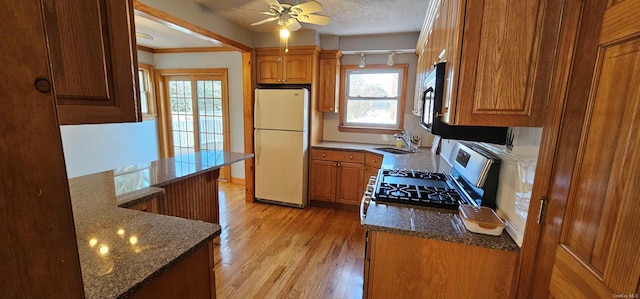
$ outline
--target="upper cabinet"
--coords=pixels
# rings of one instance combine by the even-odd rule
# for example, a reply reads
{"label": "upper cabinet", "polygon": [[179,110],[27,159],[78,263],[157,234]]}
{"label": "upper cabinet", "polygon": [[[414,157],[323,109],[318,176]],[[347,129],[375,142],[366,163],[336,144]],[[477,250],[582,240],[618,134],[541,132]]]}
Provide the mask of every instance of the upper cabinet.
{"label": "upper cabinet", "polygon": [[[446,61],[445,87],[443,96],[442,121],[454,125],[499,126],[542,126],[544,119],[545,108],[549,94],[561,9],[560,4],[550,0],[506,0],[484,1],[444,0],[434,2],[427,14],[417,49],[420,55],[417,80],[421,80],[435,62]],[[421,96],[422,80],[416,87],[416,98]]]}
{"label": "upper cabinet", "polygon": [[282,49],[278,48],[262,48],[256,49],[256,64],[257,76],[256,81],[260,84],[311,84],[313,80],[314,61],[318,58],[318,48],[314,46],[311,47],[290,47],[288,53],[283,53]]}
{"label": "upper cabinet", "polygon": [[114,1],[44,0],[45,25],[52,64],[53,81],[60,124],[87,124],[142,121],[138,92],[137,58],[133,12],[133,0]]}
{"label": "upper cabinet", "polygon": [[329,51],[322,51],[320,54],[319,70],[318,107],[318,111],[323,112],[331,112],[338,113],[339,92],[340,60],[342,56],[341,52],[337,50],[331,50]]}

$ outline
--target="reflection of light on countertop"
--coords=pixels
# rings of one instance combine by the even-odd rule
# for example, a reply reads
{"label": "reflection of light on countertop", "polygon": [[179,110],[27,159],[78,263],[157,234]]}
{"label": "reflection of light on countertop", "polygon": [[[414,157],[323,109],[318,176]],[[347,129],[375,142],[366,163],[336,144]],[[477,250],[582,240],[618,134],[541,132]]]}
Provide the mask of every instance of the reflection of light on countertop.
{"label": "reflection of light on countertop", "polygon": [[125,232],[125,230],[123,229],[118,229],[117,231],[117,235],[122,236],[120,237],[124,236]]}
{"label": "reflection of light on countertop", "polygon": [[98,240],[95,238],[93,238],[89,240],[89,244],[92,248],[93,247],[97,244]]}
{"label": "reflection of light on countertop", "polygon": [[107,255],[109,252],[109,248],[106,244],[102,244],[104,245],[101,245],[98,249],[99,254],[105,256],[103,255]]}
{"label": "reflection of light on countertop", "polygon": [[129,243],[132,245],[134,245],[138,243],[138,240],[136,236],[131,236],[129,239]]}

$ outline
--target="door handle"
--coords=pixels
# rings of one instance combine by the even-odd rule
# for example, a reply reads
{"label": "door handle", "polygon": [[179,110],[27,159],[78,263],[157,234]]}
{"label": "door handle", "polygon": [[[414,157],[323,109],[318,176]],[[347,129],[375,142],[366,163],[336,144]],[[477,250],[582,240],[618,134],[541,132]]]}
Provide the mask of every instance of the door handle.
{"label": "door handle", "polygon": [[[257,165],[259,164],[260,148],[260,144],[259,142],[256,142],[255,155],[255,164]],[[260,130],[256,130],[256,134],[255,132],[256,138],[255,136],[256,141],[260,140],[259,139],[259,134]]]}

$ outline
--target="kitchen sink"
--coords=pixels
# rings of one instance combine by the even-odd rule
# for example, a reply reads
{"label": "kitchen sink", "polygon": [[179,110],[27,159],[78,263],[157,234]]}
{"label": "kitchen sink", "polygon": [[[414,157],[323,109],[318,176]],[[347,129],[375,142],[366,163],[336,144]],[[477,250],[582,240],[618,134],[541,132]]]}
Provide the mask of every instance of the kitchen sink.
{"label": "kitchen sink", "polygon": [[407,154],[412,153],[412,152],[398,148],[390,147],[384,147],[380,148],[373,148],[376,150],[382,151],[394,154]]}

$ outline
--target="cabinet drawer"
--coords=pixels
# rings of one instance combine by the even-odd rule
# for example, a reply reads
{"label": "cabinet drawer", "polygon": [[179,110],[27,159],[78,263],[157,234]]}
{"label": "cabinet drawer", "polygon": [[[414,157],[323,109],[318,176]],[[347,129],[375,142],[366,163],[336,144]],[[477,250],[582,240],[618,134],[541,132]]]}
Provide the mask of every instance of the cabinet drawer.
{"label": "cabinet drawer", "polygon": [[365,164],[372,167],[379,168],[381,167],[382,161],[384,156],[379,154],[371,153],[366,153],[365,158]]}
{"label": "cabinet drawer", "polygon": [[364,164],[365,158],[365,153],[361,152],[353,151],[341,151],[333,150],[315,149],[311,149],[311,159],[324,160],[336,161],[347,162],[360,163]]}

